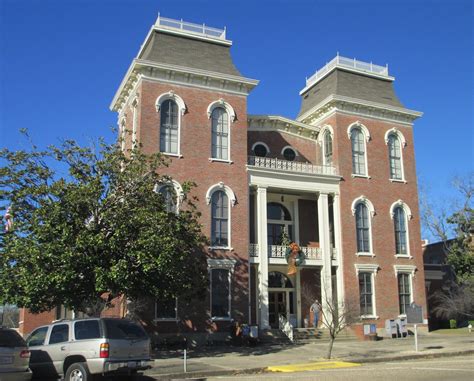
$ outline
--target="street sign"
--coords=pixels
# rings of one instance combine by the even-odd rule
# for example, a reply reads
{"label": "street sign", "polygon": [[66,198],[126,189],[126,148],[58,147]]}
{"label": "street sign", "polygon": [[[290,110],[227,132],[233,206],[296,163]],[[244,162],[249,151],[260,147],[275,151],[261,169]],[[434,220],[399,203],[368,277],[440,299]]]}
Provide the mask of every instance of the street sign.
{"label": "street sign", "polygon": [[406,310],[407,323],[412,324],[422,324],[423,322],[423,314],[422,307],[413,303],[411,303],[409,307]]}

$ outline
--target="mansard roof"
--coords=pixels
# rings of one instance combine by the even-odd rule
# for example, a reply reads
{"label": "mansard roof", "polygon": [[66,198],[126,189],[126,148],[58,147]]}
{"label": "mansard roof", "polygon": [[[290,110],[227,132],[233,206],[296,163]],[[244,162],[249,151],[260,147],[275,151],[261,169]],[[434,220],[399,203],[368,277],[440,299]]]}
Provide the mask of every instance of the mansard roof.
{"label": "mansard roof", "polygon": [[199,39],[192,36],[183,36],[172,33],[165,30],[154,30],[137,58],[144,60],[162,64],[168,64],[213,72],[241,77],[241,74],[234,65],[230,53],[230,45],[221,43],[215,41]]}
{"label": "mansard roof", "polygon": [[355,100],[367,101],[394,107],[404,108],[404,107],[393,90],[393,80],[370,76],[359,73],[349,71],[339,68],[335,68],[332,72],[317,82],[312,86],[303,90],[301,107],[298,118],[319,104],[332,95],[337,95],[351,98]]}

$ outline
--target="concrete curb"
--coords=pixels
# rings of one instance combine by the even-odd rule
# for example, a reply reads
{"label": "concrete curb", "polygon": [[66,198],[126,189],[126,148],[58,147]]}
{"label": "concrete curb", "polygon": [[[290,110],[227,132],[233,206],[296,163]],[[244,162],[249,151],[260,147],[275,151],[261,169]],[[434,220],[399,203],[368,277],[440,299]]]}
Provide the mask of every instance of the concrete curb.
{"label": "concrete curb", "polygon": [[[164,381],[193,380],[199,381],[204,380],[208,377],[228,376],[246,374],[266,373],[268,367],[257,367],[259,368],[238,369],[234,369],[210,371],[201,371],[182,373],[176,373],[159,375],[149,374],[147,376],[152,377],[156,380]],[[466,350],[462,351],[433,353],[423,353],[399,356],[372,358],[337,358],[337,360],[344,361],[349,361],[355,363],[374,363],[398,361],[419,359],[426,358],[435,358],[460,356],[474,354],[474,350]],[[330,361],[334,361],[334,359],[329,360]]]}

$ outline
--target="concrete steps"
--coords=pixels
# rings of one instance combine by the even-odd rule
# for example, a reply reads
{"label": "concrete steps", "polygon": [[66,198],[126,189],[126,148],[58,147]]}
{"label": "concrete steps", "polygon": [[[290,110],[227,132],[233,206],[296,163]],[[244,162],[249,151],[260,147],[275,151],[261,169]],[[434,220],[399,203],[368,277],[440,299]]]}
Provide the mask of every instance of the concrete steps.
{"label": "concrete steps", "polygon": [[[295,342],[300,344],[314,342],[326,342],[330,340],[329,334],[327,329],[321,328],[316,329],[314,328],[295,328],[293,332]],[[341,341],[348,341],[357,340],[357,338],[353,332],[348,329],[345,329],[338,334],[336,340]]]}

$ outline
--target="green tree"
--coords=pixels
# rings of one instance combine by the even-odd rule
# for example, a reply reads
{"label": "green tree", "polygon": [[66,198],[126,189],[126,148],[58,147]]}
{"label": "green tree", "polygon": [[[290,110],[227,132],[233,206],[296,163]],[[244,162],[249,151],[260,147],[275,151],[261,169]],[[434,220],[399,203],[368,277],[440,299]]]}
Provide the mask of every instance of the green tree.
{"label": "green tree", "polygon": [[10,205],[14,228],[7,232],[0,225],[0,304],[7,303],[29,308],[34,312],[49,310],[60,304],[78,311],[87,311],[87,307],[99,303],[110,304],[113,298],[122,295],[132,300],[143,296],[163,298],[179,297],[185,300],[202,294],[207,284],[206,264],[202,249],[205,239],[201,232],[194,200],[187,197],[193,184],[183,183],[184,196],[179,213],[169,212],[162,194],[154,190],[161,184],[167,184],[171,179],[158,173],[167,164],[159,154],[147,155],[136,149],[123,153],[118,144],[108,144],[102,139],[92,147],[81,147],[72,139],[40,151],[34,144],[30,150],[13,151],[6,149],[0,150],[0,206],[4,209]]}

